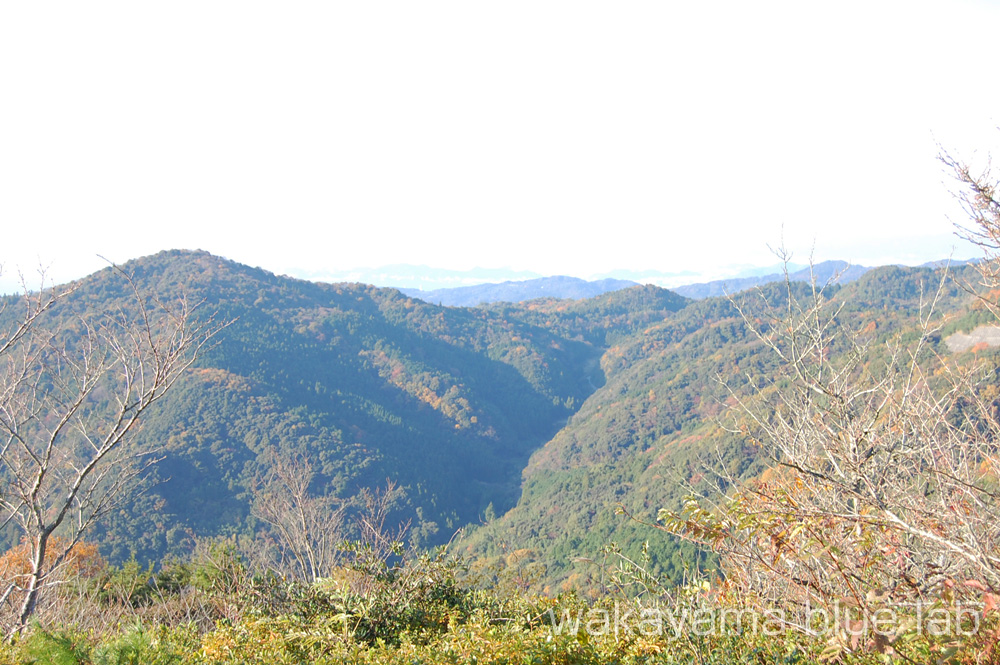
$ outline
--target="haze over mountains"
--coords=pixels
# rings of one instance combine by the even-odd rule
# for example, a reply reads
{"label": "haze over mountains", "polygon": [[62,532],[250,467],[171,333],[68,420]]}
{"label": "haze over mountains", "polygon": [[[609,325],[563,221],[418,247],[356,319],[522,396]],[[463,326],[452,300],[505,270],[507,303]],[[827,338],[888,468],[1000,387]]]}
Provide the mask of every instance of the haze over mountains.
{"label": "haze over mountains", "polygon": [[500,302],[517,302],[546,297],[576,299],[587,298],[639,285],[635,282],[626,280],[608,279],[589,281],[577,278],[564,276],[557,276],[517,281],[507,281],[496,284],[485,284],[425,291],[418,289],[400,289],[404,294],[427,302],[450,306],[472,307],[487,303]]}
{"label": "haze over mountains", "polygon": [[[354,282],[404,290],[437,291],[448,289],[539,279],[556,276],[530,271],[505,268],[475,268],[464,270],[436,268],[424,265],[396,264],[379,267],[342,270],[309,271],[295,270],[290,272],[291,276],[308,280],[333,283]],[[691,270],[671,271],[652,269],[631,269],[621,268],[604,273],[594,274],[582,281],[619,280],[638,284],[652,284],[667,288],[725,278],[739,278],[775,274],[781,272],[782,264],[759,266],[743,264],[709,270],[695,271]],[[797,270],[807,266],[793,263],[790,269]]]}
{"label": "haze over mountains", "polygon": [[[404,294],[430,303],[451,306],[471,307],[496,302],[519,302],[544,297],[571,299],[587,298],[618,290],[641,285],[635,281],[609,278],[589,281],[568,276],[556,276],[523,280],[510,280],[499,283],[488,283],[426,291],[418,289],[400,289]],[[697,299],[734,293],[772,282],[784,280],[784,272],[749,271],[756,274],[676,287],[672,289],[677,294]],[[842,261],[826,261],[811,268],[790,266],[789,278],[793,281],[808,281],[814,277],[821,285],[833,280],[843,284],[850,282],[864,274],[869,268],[861,266],[852,266]]]}
{"label": "haze over mountains", "polygon": [[[645,284],[664,286],[660,281],[674,281],[678,275],[636,272],[628,279],[603,278],[590,281],[566,276],[540,277],[516,280],[510,279],[497,283],[485,283],[428,290],[416,288],[400,288],[407,295],[434,304],[469,307],[496,302],[517,302],[546,297],[578,299],[591,297],[612,291]],[[744,268],[734,277],[670,287],[676,294],[695,299],[722,296],[735,293],[768,283],[785,281],[784,267],[779,264],[766,267]],[[790,281],[805,282],[814,280],[821,285],[831,283],[846,284],[858,278],[872,268],[866,266],[852,265],[845,261],[831,260],[809,266],[790,263],[787,268]],[[968,262],[943,260],[926,263],[924,267],[939,267],[945,265],[960,265]],[[617,275],[628,275],[628,271],[616,271]]]}
{"label": "haze over mountains", "polygon": [[[651,569],[676,578],[699,559],[694,551],[614,512],[619,504],[647,521],[703,479],[703,458],[713,456],[739,476],[760,471],[755,450],[719,426],[732,391],[744,390],[749,376],[764,380],[773,364],[726,299],[712,296],[716,287],[698,286],[695,299],[652,285],[622,287],[621,281],[604,283],[612,291],[572,300],[559,297],[555,285],[583,294],[593,285],[566,278],[503,287],[552,294],[517,303],[506,289],[498,302],[475,308],[443,306],[409,297],[395,289],[356,284],[323,284],[283,277],[202,252],[169,251],[125,264],[140,288],[163,298],[202,301],[201,314],[235,321],[144,423],[139,444],[163,452],[152,487],[110,518],[92,537],[117,562],[134,554],[142,563],[189,551],[197,539],[227,534],[251,539],[260,526],[251,515],[255,479],[278,456],[309,461],[316,474],[311,489],[350,505],[360,491],[392,481],[406,489],[391,518],[410,523],[410,542],[423,547],[450,542],[486,561],[501,561],[512,548],[521,551],[540,588],[552,590],[585,582],[590,559],[612,541],[636,557],[647,540]],[[886,339],[917,324],[923,292],[941,278],[930,268],[885,267],[848,273],[853,282],[828,288],[828,296],[845,302],[845,313]],[[129,300],[123,284],[106,269],[82,280],[64,309],[54,310],[45,324],[65,328],[81,308],[123,307]],[[979,322],[967,292],[949,281],[940,306],[951,315],[950,330],[969,329]],[[765,286],[759,307],[780,307],[787,295],[781,284]]]}

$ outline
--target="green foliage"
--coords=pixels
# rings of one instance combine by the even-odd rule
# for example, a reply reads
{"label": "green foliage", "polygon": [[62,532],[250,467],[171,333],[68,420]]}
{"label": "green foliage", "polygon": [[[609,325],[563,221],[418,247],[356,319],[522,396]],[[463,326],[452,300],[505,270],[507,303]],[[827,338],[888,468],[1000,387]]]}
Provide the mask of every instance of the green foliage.
{"label": "green foliage", "polygon": [[90,662],[90,655],[91,647],[86,637],[70,630],[47,631],[35,626],[30,635],[17,647],[21,658],[14,662],[21,662],[27,665],[82,665]]}
{"label": "green foliage", "polygon": [[153,572],[152,567],[144,569],[133,558],[119,566],[110,566],[92,582],[98,589],[98,599],[105,603],[118,603],[132,607],[146,606],[152,603],[157,597],[157,575]]}
{"label": "green foliage", "polygon": [[[179,616],[164,624],[133,619],[89,634],[63,626],[46,629],[36,626],[16,644],[0,645],[0,664],[131,665],[168,665],[176,663],[272,665],[351,662],[384,665],[396,663],[623,663],[677,663],[731,665],[771,663],[820,663],[832,658],[825,636],[810,637],[769,623],[765,614],[727,598],[725,587],[699,578],[677,589],[663,585],[635,562],[615,568],[615,583],[619,589],[631,588],[627,580],[638,581],[648,595],[637,601],[625,593],[606,595],[592,602],[572,593],[541,597],[476,573],[467,561],[439,553],[389,560],[358,545],[353,563],[331,578],[309,585],[251,573],[238,566],[222,566],[232,578],[225,584],[210,584],[197,593],[240,608],[239,613],[201,630]],[[997,613],[994,609],[965,651],[954,650],[948,636],[911,635],[905,647],[909,661],[868,653],[838,651],[835,662],[860,665],[899,662],[957,662],[997,663]],[[641,622],[653,610],[665,613],[661,623]],[[732,623],[733,610],[741,610],[740,623]]]}
{"label": "green foliage", "polygon": [[189,661],[192,648],[198,643],[182,639],[184,631],[173,631],[164,627],[151,631],[140,625],[136,625],[120,635],[102,643],[93,650],[93,665],[172,665]]}

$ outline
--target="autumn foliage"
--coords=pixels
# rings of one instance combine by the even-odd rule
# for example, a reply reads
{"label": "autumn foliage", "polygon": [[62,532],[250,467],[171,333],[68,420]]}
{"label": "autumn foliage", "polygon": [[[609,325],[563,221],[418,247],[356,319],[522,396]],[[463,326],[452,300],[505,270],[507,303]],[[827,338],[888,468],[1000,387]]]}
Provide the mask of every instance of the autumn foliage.
{"label": "autumn foliage", "polygon": [[[73,544],[59,569],[52,571],[51,576],[62,580],[77,576],[90,577],[103,570],[106,565],[95,544],[83,542]],[[0,580],[17,580],[30,574],[32,569],[32,546],[27,540],[23,539],[21,543],[0,556]],[[56,536],[50,542],[52,546],[45,562],[46,570],[50,569],[56,554],[65,550],[68,544],[64,538]]]}

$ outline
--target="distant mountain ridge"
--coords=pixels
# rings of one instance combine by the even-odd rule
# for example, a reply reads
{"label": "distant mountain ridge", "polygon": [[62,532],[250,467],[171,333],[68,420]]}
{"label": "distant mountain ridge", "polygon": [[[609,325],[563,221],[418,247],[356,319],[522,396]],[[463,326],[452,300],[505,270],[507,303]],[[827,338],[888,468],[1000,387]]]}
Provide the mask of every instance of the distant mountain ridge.
{"label": "distant mountain ridge", "polygon": [[[640,285],[637,281],[608,278],[590,281],[568,276],[554,276],[531,279],[427,290],[412,288],[399,289],[406,295],[430,303],[446,306],[475,307],[500,302],[517,303],[542,298],[581,300]],[[677,294],[695,300],[722,296],[785,280],[785,274],[781,272],[769,272],[755,275],[753,270],[743,270],[740,276],[679,286],[670,289]],[[832,282],[847,284],[859,278],[873,268],[848,263],[839,259],[818,263],[812,266],[789,265],[788,279],[793,282],[807,282],[815,279],[820,285]],[[929,262],[926,267],[938,267],[947,261]],[[774,267],[758,269],[763,272]]]}
{"label": "distant mountain ridge", "polygon": [[[794,282],[808,282],[815,280],[818,285],[833,283],[844,285],[854,281],[875,268],[871,266],[853,265],[848,262],[839,260],[829,260],[810,266],[799,266],[789,265],[788,280]],[[723,279],[677,287],[672,290],[680,295],[694,299],[701,299],[735,293],[771,283],[785,281],[785,275],[782,271],[767,274]],[[928,262],[915,267],[937,269],[950,266],[955,268],[976,263],[977,259],[961,260],[942,259]]]}
{"label": "distant mountain ridge", "polygon": [[[785,273],[777,273],[723,279],[677,287],[673,290],[680,295],[694,299],[701,299],[722,296],[742,291],[766,284],[785,280]],[[814,280],[821,285],[833,282],[845,285],[857,279],[873,268],[859,265],[852,265],[845,261],[831,260],[788,272],[788,279],[793,282],[808,282]]]}
{"label": "distant mountain ridge", "polygon": [[[448,306],[473,307],[502,302],[517,303],[540,298],[549,298],[577,300],[591,298],[611,292],[640,285],[642,277],[631,279],[604,278],[590,281],[569,276],[554,276],[523,280],[517,280],[424,290],[416,288],[399,288],[406,295],[433,304]],[[669,288],[676,294],[695,300],[723,296],[736,293],[775,282],[782,282],[787,278],[778,266],[745,268],[736,276],[703,282],[687,284]],[[874,268],[873,266],[854,265],[842,260],[830,260],[811,265],[789,264],[787,276],[791,282],[809,282],[814,280],[821,285],[835,283],[843,285],[853,282]],[[974,260],[945,260],[928,262],[916,267],[939,268],[949,265],[956,267],[975,262]],[[616,271],[621,276],[654,275],[636,271]],[[682,273],[655,273],[655,275],[678,275]]]}
{"label": "distant mountain ridge", "polygon": [[546,297],[552,297],[562,299],[584,299],[627,288],[640,285],[636,282],[611,278],[591,281],[565,276],[554,276],[520,281],[506,281],[500,283],[438,289],[426,291],[418,289],[400,289],[405,295],[434,304],[469,307],[498,302],[509,302],[514,303]]}

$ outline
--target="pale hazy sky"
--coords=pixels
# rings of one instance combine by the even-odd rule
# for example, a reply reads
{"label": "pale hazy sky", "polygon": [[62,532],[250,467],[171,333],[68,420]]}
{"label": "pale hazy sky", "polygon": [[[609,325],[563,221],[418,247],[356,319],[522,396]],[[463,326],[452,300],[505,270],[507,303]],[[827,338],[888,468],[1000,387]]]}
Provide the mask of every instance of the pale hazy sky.
{"label": "pale hazy sky", "polygon": [[7,2],[0,4],[0,256],[8,274],[46,263],[57,280],[78,277],[105,264],[98,254],[118,262],[167,248],[199,248],[276,272],[306,274],[396,263],[426,264],[444,268],[503,267],[585,277],[616,268],[673,271],[737,263],[774,263],[766,247],[784,239],[802,261],[814,240],[818,256],[866,264],[927,261],[950,253],[954,206],[937,160],[937,142],[963,156],[1000,146],[1000,86],[996,85],[997,2],[753,2],[423,1],[273,2],[269,1],[84,2]]}

